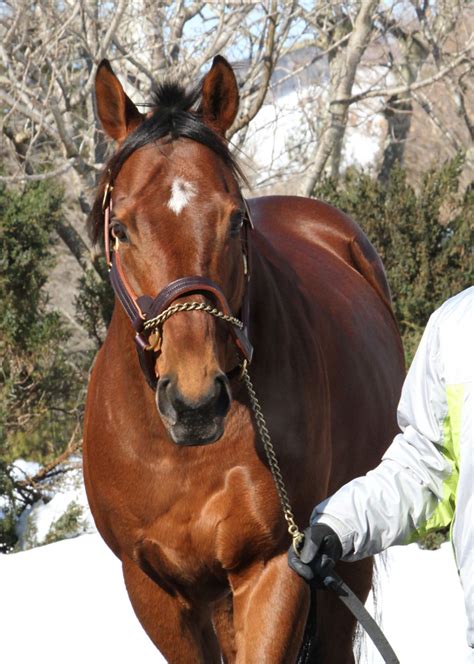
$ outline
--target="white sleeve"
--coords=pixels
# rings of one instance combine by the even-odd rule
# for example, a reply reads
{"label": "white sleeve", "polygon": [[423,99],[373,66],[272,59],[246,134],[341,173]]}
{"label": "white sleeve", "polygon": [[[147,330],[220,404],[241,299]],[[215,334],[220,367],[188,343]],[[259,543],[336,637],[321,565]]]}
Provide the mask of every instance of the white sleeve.
{"label": "white sleeve", "polygon": [[341,539],[344,560],[356,560],[379,552],[394,544],[404,544],[417,538],[417,534],[432,516],[442,500],[446,481],[451,475],[453,467],[444,447],[444,423],[447,413],[447,407],[439,342],[436,312],[430,319],[404,384],[398,410],[398,422],[402,433],[397,435],[383,457],[379,466],[365,476],[355,479],[344,486],[333,495],[315,507],[310,523],[324,522],[333,528]]}

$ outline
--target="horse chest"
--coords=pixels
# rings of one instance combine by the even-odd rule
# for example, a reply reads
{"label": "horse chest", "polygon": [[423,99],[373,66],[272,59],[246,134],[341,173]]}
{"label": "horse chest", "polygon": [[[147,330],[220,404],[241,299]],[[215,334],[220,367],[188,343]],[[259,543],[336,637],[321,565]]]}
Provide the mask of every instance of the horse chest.
{"label": "horse chest", "polygon": [[258,558],[265,558],[271,555],[282,532],[281,510],[271,478],[246,466],[237,466],[224,473],[223,481],[211,491],[205,482],[195,486],[191,493],[175,494],[174,499],[160,503],[160,513],[148,526],[135,529],[135,542],[134,557],[161,577],[178,579],[191,585],[211,578],[224,580],[227,573]]}

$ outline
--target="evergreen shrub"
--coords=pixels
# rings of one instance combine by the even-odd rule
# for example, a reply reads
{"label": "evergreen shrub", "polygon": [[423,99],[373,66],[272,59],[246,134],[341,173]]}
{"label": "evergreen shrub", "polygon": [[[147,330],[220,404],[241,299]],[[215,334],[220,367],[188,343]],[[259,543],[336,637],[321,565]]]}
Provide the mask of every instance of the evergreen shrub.
{"label": "evergreen shrub", "polygon": [[59,313],[50,307],[44,286],[54,263],[54,251],[55,225],[61,217],[63,193],[57,185],[48,181],[31,183],[19,191],[0,186],[0,342],[0,552],[9,550],[15,541],[14,524],[19,514],[25,507],[42,495],[39,487],[17,478],[11,462],[20,457],[46,464],[63,452],[80,418],[89,360],[73,350],[68,343],[70,336],[67,326]]}

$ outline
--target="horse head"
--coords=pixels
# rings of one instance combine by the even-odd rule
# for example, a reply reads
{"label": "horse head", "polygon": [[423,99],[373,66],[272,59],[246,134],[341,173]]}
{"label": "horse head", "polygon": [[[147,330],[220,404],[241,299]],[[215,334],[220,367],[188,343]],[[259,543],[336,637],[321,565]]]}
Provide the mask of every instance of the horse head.
{"label": "horse head", "polygon": [[199,311],[185,311],[172,316],[152,330],[144,326],[151,314],[162,313],[163,307],[191,301],[227,309],[227,315],[241,313],[247,282],[241,230],[247,215],[239,185],[240,171],[227,148],[225,136],[237,113],[239,97],[235,76],[229,64],[219,55],[200,85],[190,92],[177,83],[163,83],[154,92],[152,111],[143,115],[128,97],[107,61],[100,63],[96,78],[96,95],[98,115],[106,133],[118,143],[117,150],[106,166],[90,219],[92,233],[96,241],[103,233],[105,209],[105,245],[111,247],[112,282],[121,302],[131,319],[147,361],[152,358],[148,381],[156,390],[156,402],[159,413],[172,440],[177,444],[196,445],[214,442],[221,437],[232,399],[228,374],[236,365],[236,347],[243,338],[241,332],[230,333],[229,324]]}

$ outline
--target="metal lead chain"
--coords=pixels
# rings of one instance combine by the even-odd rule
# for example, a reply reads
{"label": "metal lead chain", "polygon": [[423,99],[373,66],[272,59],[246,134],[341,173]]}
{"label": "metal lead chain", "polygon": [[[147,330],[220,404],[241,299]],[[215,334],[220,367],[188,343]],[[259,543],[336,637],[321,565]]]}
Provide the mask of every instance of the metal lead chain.
{"label": "metal lead chain", "polygon": [[[242,366],[241,377],[245,383],[259,434],[262,441],[272,475],[282,508],[284,517],[286,521],[295,552],[299,553],[299,548],[304,539],[304,535],[299,529],[296,523],[279,465],[264,416],[247,369],[247,364],[245,360]],[[197,302],[184,303],[172,305],[156,317],[146,321],[144,325],[145,330],[158,328],[174,314],[183,311],[202,311],[225,321],[243,330],[243,323],[235,317],[225,314],[212,306]]]}
{"label": "metal lead chain", "polygon": [[263,444],[273,478],[283,511],[284,517],[288,525],[288,531],[292,539],[293,547],[296,553],[299,553],[299,548],[304,539],[304,535],[299,529],[296,523],[274,448],[271,439],[266,422],[250,377],[246,367],[244,366],[242,372],[242,377],[246,385],[254,414],[259,434]]}
{"label": "metal lead chain", "polygon": [[198,302],[186,302],[188,303],[177,304],[170,306],[159,315],[145,322],[144,329],[150,329],[159,327],[174,314],[183,311],[202,311],[227,322],[243,330],[243,323],[238,319],[232,316],[226,314],[214,307]]}

